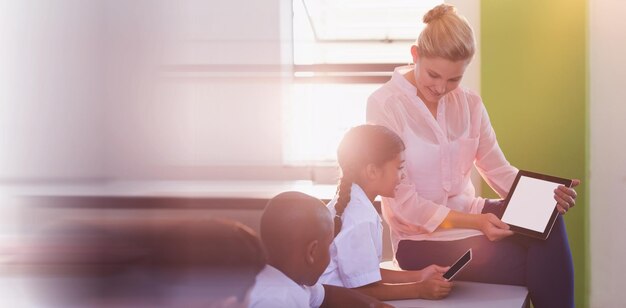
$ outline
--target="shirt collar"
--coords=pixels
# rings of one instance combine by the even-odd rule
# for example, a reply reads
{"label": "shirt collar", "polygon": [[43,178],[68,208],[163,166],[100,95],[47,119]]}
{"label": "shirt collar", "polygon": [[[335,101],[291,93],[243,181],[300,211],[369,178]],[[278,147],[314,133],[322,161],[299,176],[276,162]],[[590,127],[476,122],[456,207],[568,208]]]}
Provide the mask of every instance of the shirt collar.
{"label": "shirt collar", "polygon": [[371,202],[364,191],[358,184],[354,183],[352,183],[351,190],[351,199],[358,199],[362,203],[366,204],[371,205]]}
{"label": "shirt collar", "polygon": [[401,66],[395,68],[391,78],[391,81],[393,84],[412,97],[415,97],[419,99],[416,94],[418,89],[412,84],[408,81],[404,75],[411,70],[416,66],[413,64],[411,65]]}
{"label": "shirt collar", "polygon": [[361,205],[365,207],[367,211],[369,211],[379,217],[378,213],[364,191],[358,184],[354,183],[353,182],[351,189],[351,199],[352,199],[359,202],[355,202],[351,203],[351,206],[356,204]]}
{"label": "shirt collar", "polygon": [[298,284],[278,269],[268,264],[267,263],[265,270],[269,275],[269,276],[278,278],[281,282],[287,285],[296,286],[302,288],[304,288],[304,286]]}

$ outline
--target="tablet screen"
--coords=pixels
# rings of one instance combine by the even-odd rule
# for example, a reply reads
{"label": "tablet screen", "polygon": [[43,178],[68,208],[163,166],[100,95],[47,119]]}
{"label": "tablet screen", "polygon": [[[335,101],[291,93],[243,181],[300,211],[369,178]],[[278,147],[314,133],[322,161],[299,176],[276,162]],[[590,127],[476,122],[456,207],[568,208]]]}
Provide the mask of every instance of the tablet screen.
{"label": "tablet screen", "polygon": [[443,274],[443,276],[446,280],[450,280],[472,259],[472,251],[470,248],[465,254],[454,263],[447,272]]}
{"label": "tablet screen", "polygon": [[502,221],[508,224],[518,226],[538,232],[543,233],[551,217],[556,205],[554,198],[554,190],[561,184],[545,180],[522,175],[519,180],[511,196],[505,211],[502,217]]}

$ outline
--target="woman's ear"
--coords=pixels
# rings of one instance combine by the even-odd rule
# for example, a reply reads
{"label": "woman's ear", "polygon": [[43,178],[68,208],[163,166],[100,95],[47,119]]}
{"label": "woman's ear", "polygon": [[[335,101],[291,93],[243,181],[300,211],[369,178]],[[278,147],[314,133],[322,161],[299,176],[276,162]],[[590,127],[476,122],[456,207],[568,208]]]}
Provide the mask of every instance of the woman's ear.
{"label": "woman's ear", "polygon": [[307,264],[311,265],[315,263],[317,250],[319,247],[319,241],[317,240],[312,240],[306,247],[306,260]]}
{"label": "woman's ear", "polygon": [[411,48],[411,54],[413,59],[413,63],[417,63],[419,60],[419,52],[417,46],[418,45],[412,45]]}

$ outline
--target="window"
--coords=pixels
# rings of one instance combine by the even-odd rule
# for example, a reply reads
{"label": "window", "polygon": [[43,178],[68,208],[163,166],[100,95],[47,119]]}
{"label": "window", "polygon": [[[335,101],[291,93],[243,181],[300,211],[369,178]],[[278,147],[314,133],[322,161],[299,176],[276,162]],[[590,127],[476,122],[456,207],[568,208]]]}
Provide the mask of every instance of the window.
{"label": "window", "polygon": [[347,128],[364,123],[367,97],[391,76],[394,67],[410,63],[410,47],[421,30],[421,19],[427,10],[444,1],[391,0],[387,1],[369,0],[293,0],[293,82],[285,99],[284,110],[284,158],[287,164],[304,164],[321,165],[333,163],[336,159],[336,148]]}

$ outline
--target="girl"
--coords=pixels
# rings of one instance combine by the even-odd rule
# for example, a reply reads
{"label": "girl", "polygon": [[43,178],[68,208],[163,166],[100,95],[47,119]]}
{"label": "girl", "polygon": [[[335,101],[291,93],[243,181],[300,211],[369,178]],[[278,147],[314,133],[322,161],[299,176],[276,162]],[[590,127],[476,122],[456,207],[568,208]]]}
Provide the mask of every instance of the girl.
{"label": "girl", "polygon": [[338,160],[342,174],[337,195],[328,205],[335,222],[335,237],[330,249],[331,255],[330,263],[320,280],[324,284],[336,285],[356,289],[381,300],[387,300],[416,298],[439,299],[447,296],[451,288],[451,283],[444,280],[442,274],[447,268],[431,265],[420,271],[393,271],[380,268],[382,253],[382,222],[372,202],[379,195],[386,197],[394,197],[396,187],[399,183],[404,161],[403,157],[404,143],[394,132],[382,126],[374,125],[362,125],[353,128],[346,133],[338,148]]}

